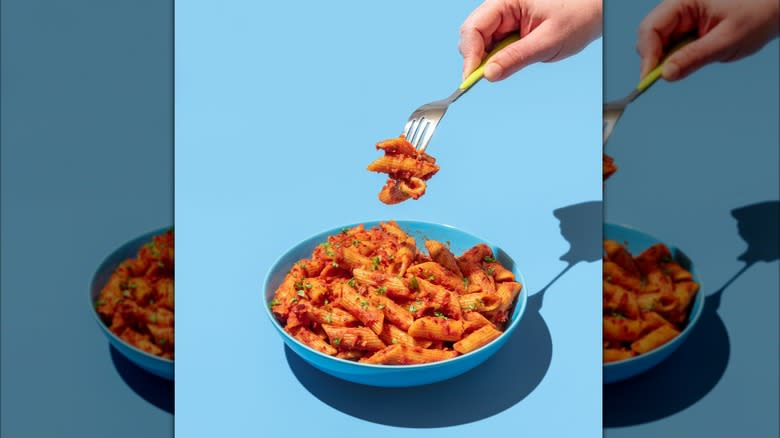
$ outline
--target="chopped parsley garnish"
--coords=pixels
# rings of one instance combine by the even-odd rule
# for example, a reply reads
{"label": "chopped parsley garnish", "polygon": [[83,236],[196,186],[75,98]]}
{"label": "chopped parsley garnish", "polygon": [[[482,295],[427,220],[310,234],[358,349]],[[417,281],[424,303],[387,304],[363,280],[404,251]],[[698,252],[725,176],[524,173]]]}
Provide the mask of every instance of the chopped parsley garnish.
{"label": "chopped parsley garnish", "polygon": [[357,239],[353,239],[352,241],[352,245],[356,247],[360,245],[361,242]]}
{"label": "chopped parsley garnish", "polygon": [[305,284],[304,282],[304,288],[307,289],[311,289],[313,287],[311,283],[306,282]]}
{"label": "chopped parsley garnish", "polygon": [[335,338],[332,340],[332,344],[336,346],[339,346],[341,342],[341,338]]}
{"label": "chopped parsley garnish", "polygon": [[477,302],[479,306],[484,308],[485,306],[485,305],[482,299],[481,298],[477,300]]}
{"label": "chopped parsley garnish", "polygon": [[294,283],[294,287],[298,290],[303,288],[303,284],[302,280],[299,280]]}
{"label": "chopped parsley garnish", "polygon": [[397,339],[393,338],[392,340],[392,344],[396,344],[398,343]]}
{"label": "chopped parsley garnish", "polygon": [[476,303],[472,303],[469,305],[469,309],[472,310],[472,311],[477,309],[477,307]]}
{"label": "chopped parsley garnish", "polygon": [[95,304],[96,306],[100,306],[105,304],[105,301],[103,300],[98,300]]}
{"label": "chopped parsley garnish", "polygon": [[373,266],[373,270],[377,270],[381,261],[381,257],[377,256],[375,256],[371,258]]}
{"label": "chopped parsley garnish", "polygon": [[415,304],[411,304],[410,306],[409,304],[408,310],[413,313],[417,311],[417,306],[416,308]]}
{"label": "chopped parsley garnish", "polygon": [[158,318],[156,313],[152,313],[149,318],[150,322],[155,323],[157,322]]}
{"label": "chopped parsley garnish", "polygon": [[167,339],[164,337],[160,339],[158,343],[162,346],[166,344],[167,343]]}
{"label": "chopped parsley garnish", "polygon": [[297,303],[298,301],[298,297],[293,297],[290,301],[291,304]]}
{"label": "chopped parsley garnish", "polygon": [[349,228],[345,228],[347,227],[343,228],[342,227],[341,232],[343,234],[347,234],[349,232]]}
{"label": "chopped parsley garnish", "polygon": [[469,285],[469,279],[466,277],[464,277],[463,280],[464,289],[468,289]]}
{"label": "chopped parsley garnish", "polygon": [[339,267],[339,263],[338,265],[337,261],[333,260],[335,261],[332,261],[332,265],[334,268],[338,268]]}
{"label": "chopped parsley garnish", "polygon": [[122,294],[125,297],[129,297],[130,295],[130,291],[128,290],[124,290],[123,289]]}
{"label": "chopped parsley garnish", "polygon": [[377,289],[377,293],[381,295],[386,293],[386,288],[385,286],[381,286]]}
{"label": "chopped parsley garnish", "polygon": [[490,267],[486,270],[486,272],[487,274],[492,276],[493,275],[495,271],[494,268]]}
{"label": "chopped parsley garnish", "polygon": [[413,275],[409,280],[409,285],[412,290],[419,290],[419,284],[417,279],[416,276]]}
{"label": "chopped parsley garnish", "polygon": [[331,323],[332,321],[332,313],[331,315],[330,313],[326,315],[324,319],[326,321],[324,322]]}
{"label": "chopped parsley garnish", "polygon": [[137,284],[133,283],[128,283],[127,287],[133,289],[137,288]]}
{"label": "chopped parsley garnish", "polygon": [[306,295],[304,290],[299,290],[296,292],[298,296],[303,297],[307,296]]}
{"label": "chopped parsley garnish", "polygon": [[164,268],[164,265],[162,261],[158,261],[157,264],[158,267],[163,268]]}
{"label": "chopped parsley garnish", "polygon": [[272,307],[280,304],[280,302],[275,298],[269,302],[269,306]]}
{"label": "chopped parsley garnish", "polygon": [[351,278],[347,283],[350,287],[355,288],[356,284],[356,282],[354,278]]}
{"label": "chopped parsley garnish", "polygon": [[323,242],[323,243],[319,245],[322,246],[324,249],[325,247],[325,253],[329,256],[331,257],[335,255],[335,253],[331,248],[331,246],[329,242]]}
{"label": "chopped parsley garnish", "polygon": [[367,308],[368,304],[369,304],[368,302],[363,300],[363,301],[360,302],[360,306],[364,309]]}
{"label": "chopped parsley garnish", "polygon": [[376,307],[380,310],[384,309],[385,308],[385,304],[380,304]]}
{"label": "chopped parsley garnish", "polygon": [[435,316],[446,320],[448,317],[441,312],[438,312],[438,311],[434,313]]}
{"label": "chopped parsley garnish", "polygon": [[435,277],[432,275],[430,276],[429,276],[427,280],[430,281],[435,281]]}
{"label": "chopped parsley garnish", "polygon": [[482,260],[488,263],[492,263],[497,261],[496,260],[494,257],[490,256],[484,256]]}

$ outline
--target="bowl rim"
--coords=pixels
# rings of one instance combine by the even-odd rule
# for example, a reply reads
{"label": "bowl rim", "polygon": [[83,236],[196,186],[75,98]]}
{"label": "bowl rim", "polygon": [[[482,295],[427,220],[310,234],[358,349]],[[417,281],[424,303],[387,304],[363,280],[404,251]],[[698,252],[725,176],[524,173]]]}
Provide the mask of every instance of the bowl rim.
{"label": "bowl rim", "polygon": [[[290,341],[322,358],[342,364],[346,366],[382,370],[409,370],[425,368],[434,368],[455,363],[463,359],[467,360],[471,357],[491,346],[504,341],[511,335],[524,315],[527,306],[528,288],[525,278],[521,271],[515,267],[512,272],[522,287],[514,305],[513,316],[510,323],[497,338],[485,345],[468,353],[444,360],[420,364],[396,365],[369,364],[348,360],[325,354],[306,345],[286,332],[271,311],[265,297],[272,274],[278,269],[283,258],[301,244],[334,234],[345,228],[349,228],[360,225],[369,226],[377,225],[382,222],[388,222],[392,219],[368,220],[346,225],[335,227],[319,232],[297,242],[276,258],[268,270],[262,284],[261,301],[265,312],[274,327],[282,336],[285,341]],[[450,229],[466,235],[491,247],[495,254],[499,247],[480,237],[451,225],[417,220],[393,219],[399,226],[408,225],[412,226],[419,225]],[[510,255],[502,250],[512,262],[516,263]]]}
{"label": "bowl rim", "polygon": [[[661,355],[667,352],[669,348],[677,348],[672,344],[679,344],[686,338],[699,319],[703,311],[705,297],[703,291],[701,278],[695,268],[695,264],[691,261],[690,271],[693,278],[699,285],[699,289],[694,300],[694,304],[691,309],[696,308],[696,312],[688,315],[688,321],[684,329],[675,337],[655,349],[643,354],[628,358],[602,364],[604,369],[611,369],[629,365],[635,361],[646,360],[652,357]],[[604,222],[603,228],[612,227],[621,228],[626,231],[641,235],[643,237],[666,245],[673,254],[676,251],[688,257],[686,253],[678,247],[656,237],[635,227],[622,224],[608,222]],[[603,237],[606,238],[605,231]]]}
{"label": "bowl rim", "polygon": [[[151,359],[154,359],[163,363],[173,365],[175,360],[154,355],[138,348],[127,342],[115,334],[105,323],[97,312],[95,305],[95,301],[92,297],[92,290],[93,286],[97,285],[97,278],[99,274],[107,265],[107,261],[121,250],[138,241],[150,239],[154,236],[168,231],[174,228],[174,225],[159,228],[145,233],[126,241],[113,249],[105,256],[104,256],[91,276],[88,289],[88,297],[91,313],[104,333],[109,337],[109,341],[117,341],[134,352]],[[116,268],[118,266],[113,266],[112,273]],[[102,290],[103,283],[98,290]]]}

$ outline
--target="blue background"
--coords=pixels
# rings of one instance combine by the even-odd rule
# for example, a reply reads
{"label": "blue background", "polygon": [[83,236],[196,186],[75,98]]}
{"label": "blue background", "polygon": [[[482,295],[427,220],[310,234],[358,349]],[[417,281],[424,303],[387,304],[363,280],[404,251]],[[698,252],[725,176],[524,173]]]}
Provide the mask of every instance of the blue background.
{"label": "blue background", "polygon": [[[347,223],[390,218],[444,222],[475,234],[506,249],[526,277],[531,299],[568,265],[559,258],[570,250],[553,210],[601,199],[600,164],[601,44],[597,41],[576,57],[558,63],[533,66],[501,83],[480,83],[452,107],[438,129],[428,150],[442,166],[422,200],[385,207],[375,198],[385,178],[363,170],[379,153],[373,148],[376,141],[399,135],[408,115],[420,104],[449,95],[460,81],[461,59],[456,49],[459,25],[479,2],[452,4],[404,1],[392,2],[261,3],[252,1],[221,3],[193,1],[176,5],[176,163],[177,305],[176,431],[183,436],[274,436],[286,433],[322,435],[337,429],[340,436],[461,436],[518,429],[529,436],[601,437],[600,262],[578,262],[547,289],[540,317],[530,318],[495,357],[459,380],[400,392],[381,391],[328,379],[288,352],[261,308],[262,280],[275,259],[294,244],[320,231]],[[585,246],[598,257],[601,205],[594,202],[589,224],[578,232],[591,238]],[[412,415],[406,407],[420,400],[431,401]],[[476,383],[468,394],[457,387],[468,381]],[[465,403],[476,407],[473,414],[458,408]]]}
{"label": "blue background", "polygon": [[149,0],[128,2],[75,0],[67,2],[32,0],[2,1],[2,361],[2,437],[72,436],[77,437],[170,437],[173,430],[173,389],[170,383],[149,377],[112,351],[94,319],[88,299],[90,277],[105,256],[125,242],[141,234],[173,223],[173,119],[173,74],[172,1]]}
{"label": "blue background", "polygon": [[[738,232],[738,222],[731,212],[735,209],[766,201],[775,201],[774,220],[757,241],[777,245],[778,157],[778,43],[777,38],[756,55],[736,63],[711,65],[676,83],[659,82],[628,107],[605,149],[613,156],[620,170],[605,184],[606,221],[633,226],[682,248],[696,265],[703,282],[702,293],[709,295],[702,320],[679,350],[656,370],[622,386],[604,388],[606,437],[709,436],[737,436],[749,431],[752,436],[778,436],[778,261],[758,261],[728,283],[746,264],[736,258],[751,249]],[[605,99],[623,98],[638,82],[639,60],[634,48],[638,24],[657,2],[605,1]],[[722,288],[720,306],[713,306],[716,291]]]}

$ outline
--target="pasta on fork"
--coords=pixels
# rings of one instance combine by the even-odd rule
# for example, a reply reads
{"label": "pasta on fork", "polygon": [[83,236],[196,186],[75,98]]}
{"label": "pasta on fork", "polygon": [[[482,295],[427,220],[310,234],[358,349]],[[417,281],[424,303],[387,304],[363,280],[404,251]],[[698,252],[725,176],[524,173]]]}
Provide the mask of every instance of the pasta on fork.
{"label": "pasta on fork", "polygon": [[418,152],[410,142],[403,136],[383,141],[377,144],[376,148],[385,152],[384,156],[369,164],[367,169],[374,172],[387,173],[389,177],[379,194],[380,201],[386,204],[396,204],[411,198],[417,200],[426,192],[426,181],[439,171],[439,166],[435,164],[435,159],[424,152]]}
{"label": "pasta on fork", "polygon": [[269,305],[274,315],[288,333],[307,346],[327,355],[368,364],[400,365],[427,363],[449,359],[476,350],[501,336],[522,286],[511,272],[498,262],[487,244],[478,244],[457,258],[442,242],[429,240],[424,243],[430,254],[420,252],[414,239],[391,220],[369,229],[359,225],[331,236],[314,250],[310,259],[298,260],[276,291]]}

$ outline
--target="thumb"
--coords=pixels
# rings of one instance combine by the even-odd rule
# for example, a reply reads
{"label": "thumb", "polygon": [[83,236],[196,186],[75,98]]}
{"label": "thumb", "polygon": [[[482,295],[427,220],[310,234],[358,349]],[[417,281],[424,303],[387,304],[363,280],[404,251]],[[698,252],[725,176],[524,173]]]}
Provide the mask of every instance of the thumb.
{"label": "thumb", "polygon": [[463,79],[479,66],[485,53],[485,43],[481,34],[476,30],[470,29],[462,32],[459,49],[464,59],[463,64]]}
{"label": "thumb", "polygon": [[676,52],[669,56],[662,69],[662,75],[665,80],[672,81],[683,79],[692,73],[705,65],[724,59],[728,53],[731,43],[727,32],[723,26],[715,26],[710,32],[681,48]]}
{"label": "thumb", "polygon": [[547,61],[554,57],[560,44],[557,38],[553,37],[548,26],[544,23],[524,37],[501,50],[488,60],[484,72],[485,78],[491,81],[499,81],[522,69],[533,63]]}

